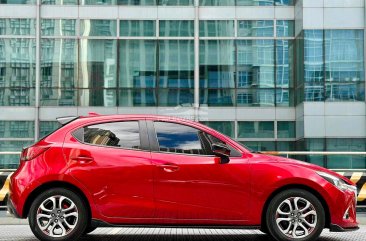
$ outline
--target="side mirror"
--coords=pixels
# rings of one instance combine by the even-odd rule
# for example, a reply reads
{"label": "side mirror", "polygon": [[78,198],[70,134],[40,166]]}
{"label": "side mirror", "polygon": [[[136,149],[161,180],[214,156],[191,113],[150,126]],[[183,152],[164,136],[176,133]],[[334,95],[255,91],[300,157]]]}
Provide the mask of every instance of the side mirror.
{"label": "side mirror", "polygon": [[212,145],[212,152],[217,156],[221,158],[220,164],[225,164],[229,163],[230,159],[229,159],[231,151],[227,145],[219,143],[215,143],[213,144]]}

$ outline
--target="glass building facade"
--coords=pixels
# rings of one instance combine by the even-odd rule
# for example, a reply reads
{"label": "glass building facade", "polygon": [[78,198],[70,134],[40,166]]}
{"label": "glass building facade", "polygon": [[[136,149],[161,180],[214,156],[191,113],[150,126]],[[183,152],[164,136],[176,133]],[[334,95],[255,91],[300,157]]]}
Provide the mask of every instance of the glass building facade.
{"label": "glass building facade", "polygon": [[[81,0],[0,0],[0,151],[18,151],[59,127],[55,117],[70,115],[84,115],[91,111],[104,114],[131,113],[171,114],[194,119],[222,132],[256,150],[278,151],[330,151],[334,150],[355,151],[366,151],[365,60],[365,23],[357,18],[364,19],[365,11],[364,4],[348,2],[341,5],[333,5],[324,1],[321,7],[307,0]],[[309,155],[298,158],[334,169],[354,168],[361,169],[366,168],[366,157],[322,157]],[[345,18],[342,9],[348,8],[355,17],[341,25],[323,17],[313,21],[310,12],[318,10],[326,11],[333,8],[332,18]],[[15,168],[18,164],[18,155],[0,155],[0,168]],[[348,128],[354,122],[355,131],[346,133],[340,129]]]}

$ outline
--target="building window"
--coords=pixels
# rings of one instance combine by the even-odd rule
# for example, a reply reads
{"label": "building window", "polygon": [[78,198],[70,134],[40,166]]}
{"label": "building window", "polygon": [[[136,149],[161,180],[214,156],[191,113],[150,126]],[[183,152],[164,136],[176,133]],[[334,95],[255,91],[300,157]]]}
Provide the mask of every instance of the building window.
{"label": "building window", "polygon": [[238,23],[238,37],[273,37],[274,35],[274,28],[273,24],[275,22],[272,20],[239,20]]}
{"label": "building window", "polygon": [[90,36],[116,36],[117,27],[116,22],[116,20],[104,20],[106,19],[100,20],[93,19],[91,20],[80,20],[80,32],[81,36],[89,37]]}
{"label": "building window", "polygon": [[164,37],[193,37],[194,35],[194,22],[189,20],[160,20],[159,23],[159,36]]}
{"label": "building window", "polygon": [[234,21],[232,20],[201,20],[200,23],[200,37],[234,37],[235,31],[234,25]]}
{"label": "building window", "polygon": [[156,36],[156,21],[154,20],[121,20],[120,23],[120,36],[126,37],[135,36],[142,36],[149,37]]}
{"label": "building window", "polygon": [[277,37],[294,37],[295,31],[295,24],[294,20],[277,20],[276,23],[276,33]]}
{"label": "building window", "polygon": [[238,133],[238,137],[241,138],[274,138],[274,122],[272,121],[241,121],[243,122],[238,122],[238,126],[239,128]]}

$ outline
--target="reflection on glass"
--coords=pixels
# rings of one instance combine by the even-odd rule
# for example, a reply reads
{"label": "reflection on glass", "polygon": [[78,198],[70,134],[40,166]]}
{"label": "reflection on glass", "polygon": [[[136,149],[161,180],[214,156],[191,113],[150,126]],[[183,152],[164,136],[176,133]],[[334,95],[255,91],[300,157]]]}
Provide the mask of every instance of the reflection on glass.
{"label": "reflection on glass", "polygon": [[237,69],[238,73],[238,77],[237,88],[250,88],[254,87],[265,88],[270,88],[274,87],[274,40],[238,40],[237,43],[237,58],[238,64]]}
{"label": "reflection on glass", "polygon": [[41,39],[41,82],[40,84],[41,88],[56,88],[72,89],[76,88],[78,76],[78,49],[77,40],[71,39]]}
{"label": "reflection on glass", "polygon": [[277,37],[293,37],[294,35],[295,29],[295,25],[294,20],[278,20],[276,21]]}
{"label": "reflection on glass", "polygon": [[60,127],[60,124],[56,121],[40,121],[39,125],[40,130],[39,131],[40,138],[41,138],[51,133]]}
{"label": "reflection on glass", "polygon": [[115,5],[117,1],[118,0],[80,0],[80,5]]}
{"label": "reflection on glass", "polygon": [[42,19],[41,24],[41,32],[42,36],[75,36],[76,34],[76,20],[72,19]]}
{"label": "reflection on glass", "polygon": [[40,91],[40,102],[41,106],[74,106],[78,105],[77,98],[78,94],[76,89],[70,88],[46,88],[42,87]]}
{"label": "reflection on glass", "polygon": [[0,121],[0,138],[33,138],[34,136],[34,121]]}
{"label": "reflection on glass", "polygon": [[273,6],[274,2],[274,0],[235,0],[237,1],[237,5],[240,6]]}
{"label": "reflection on glass", "polygon": [[278,121],[277,124],[277,138],[295,138],[296,136],[296,132],[295,134],[296,129],[296,125],[294,121]]}
{"label": "reflection on glass", "polygon": [[234,37],[235,31],[234,25],[234,21],[232,20],[201,20],[200,23],[200,37]]}
{"label": "reflection on glass", "polygon": [[293,6],[295,4],[295,0],[273,0],[275,1],[275,5],[280,6]]}
{"label": "reflection on glass", "polygon": [[238,129],[239,127],[238,133],[238,137],[241,138],[274,138],[274,122],[272,121],[245,121],[241,122],[238,122]]}
{"label": "reflection on glass", "polygon": [[275,149],[275,142],[271,141],[246,141],[244,142],[240,142],[242,143],[246,146],[255,151],[274,151]]}
{"label": "reflection on glass", "polygon": [[324,64],[323,57],[324,59],[323,44],[323,30],[304,30],[304,59],[305,67],[304,65],[305,95],[305,101],[324,101]]}
{"label": "reflection on glass", "polygon": [[235,4],[235,0],[200,0],[199,2],[200,6],[234,6]]}
{"label": "reflection on glass", "polygon": [[233,89],[201,89],[200,94],[200,102],[204,107],[204,105],[209,106],[234,106],[235,104],[235,90]]}
{"label": "reflection on glass", "polygon": [[117,0],[117,3],[120,5],[140,5],[145,6],[156,5],[157,0]]}
{"label": "reflection on glass", "polygon": [[192,89],[166,89],[160,88],[158,98],[159,106],[180,106],[189,107],[193,106],[194,100],[194,90]]}
{"label": "reflection on glass", "polygon": [[91,20],[80,20],[80,34],[83,36],[116,36],[117,27],[116,22],[116,20],[99,20],[93,19]]}
{"label": "reflection on glass", "polygon": [[156,34],[156,21],[154,20],[121,20],[120,23],[120,36],[148,36],[155,36]]}
{"label": "reflection on glass", "polygon": [[0,4],[35,4],[36,2],[36,0],[0,0]]}
{"label": "reflection on glass", "polygon": [[30,35],[34,36],[35,34],[35,19],[9,19],[2,18],[4,19],[0,19],[0,35]]}
{"label": "reflection on glass", "polygon": [[80,39],[80,64],[79,73],[80,83],[80,87],[85,88],[116,88],[116,75],[117,53],[116,40],[112,40]]}
{"label": "reflection on glass", "polygon": [[295,105],[294,92],[294,90],[292,89],[285,89],[277,88],[276,91],[276,106],[285,107],[291,107]]}
{"label": "reflection on glass", "polygon": [[120,58],[119,63],[119,87],[126,87],[151,88],[156,87],[157,51],[157,45],[156,41],[152,40],[120,40],[119,45]]}
{"label": "reflection on glass", "polygon": [[111,107],[115,107],[117,104],[117,93],[116,89],[79,89],[79,105],[82,106],[92,106]]}
{"label": "reflection on glass", "polygon": [[[362,156],[353,156],[349,155],[347,156],[341,155],[343,156],[327,156],[327,168],[334,169],[362,169],[366,168],[366,157]],[[326,142],[327,151],[334,151],[355,152],[366,152],[365,139],[327,139]]]}
{"label": "reflection on glass", "polygon": [[364,74],[364,35],[363,30],[325,30],[325,58],[326,80],[326,101],[365,101]]}
{"label": "reflection on glass", "polygon": [[78,4],[78,0],[41,0],[42,5],[76,5]]}
{"label": "reflection on glass", "polygon": [[138,121],[127,121],[125,122],[117,122],[101,124],[84,127],[84,131],[83,140],[79,140],[81,141],[95,145],[134,149],[141,149],[139,125]]}
{"label": "reflection on glass", "polygon": [[262,107],[269,106],[274,106],[275,104],[275,90],[273,89],[256,89],[253,88],[249,89],[237,89],[237,105],[240,106],[264,106]]}
{"label": "reflection on glass", "polygon": [[206,125],[228,136],[234,138],[235,136],[235,123],[230,121],[209,121],[207,122],[203,122],[202,124]]}
{"label": "reflection on glass", "polygon": [[194,4],[194,0],[158,0],[159,5],[166,6],[193,6]]}
{"label": "reflection on glass", "polygon": [[273,37],[274,35],[274,21],[272,20],[241,20],[239,21],[238,22],[238,37]]}
{"label": "reflection on glass", "polygon": [[291,40],[277,40],[276,43],[276,87],[286,88],[293,87],[294,77],[293,69],[294,63],[293,55],[294,47],[294,42]]}
{"label": "reflection on glass", "polygon": [[[22,150],[24,148],[33,144],[33,141],[0,141],[0,151],[11,151],[18,152]],[[19,155],[0,155],[0,169],[14,169],[18,168],[19,162]]]}
{"label": "reflection on glass", "polygon": [[186,20],[163,20],[159,21],[159,35],[162,37],[193,37],[194,35],[194,21]]}
{"label": "reflection on glass", "polygon": [[119,106],[130,107],[128,106],[134,107],[132,106],[141,107],[156,106],[157,104],[157,98],[155,89],[147,88],[136,89],[138,88],[134,89],[121,89],[119,92]]}

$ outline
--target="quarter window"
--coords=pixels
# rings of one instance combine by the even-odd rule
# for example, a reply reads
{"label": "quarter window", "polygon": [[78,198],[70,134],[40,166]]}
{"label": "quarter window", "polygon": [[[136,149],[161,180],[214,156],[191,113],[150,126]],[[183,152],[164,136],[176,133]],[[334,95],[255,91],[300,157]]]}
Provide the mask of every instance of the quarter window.
{"label": "quarter window", "polygon": [[80,129],[75,132],[74,135],[78,140],[87,143],[95,145],[104,146],[135,149],[141,149],[140,135],[139,130],[139,125],[138,121],[127,121],[125,122],[120,122],[106,123],[88,126]]}

